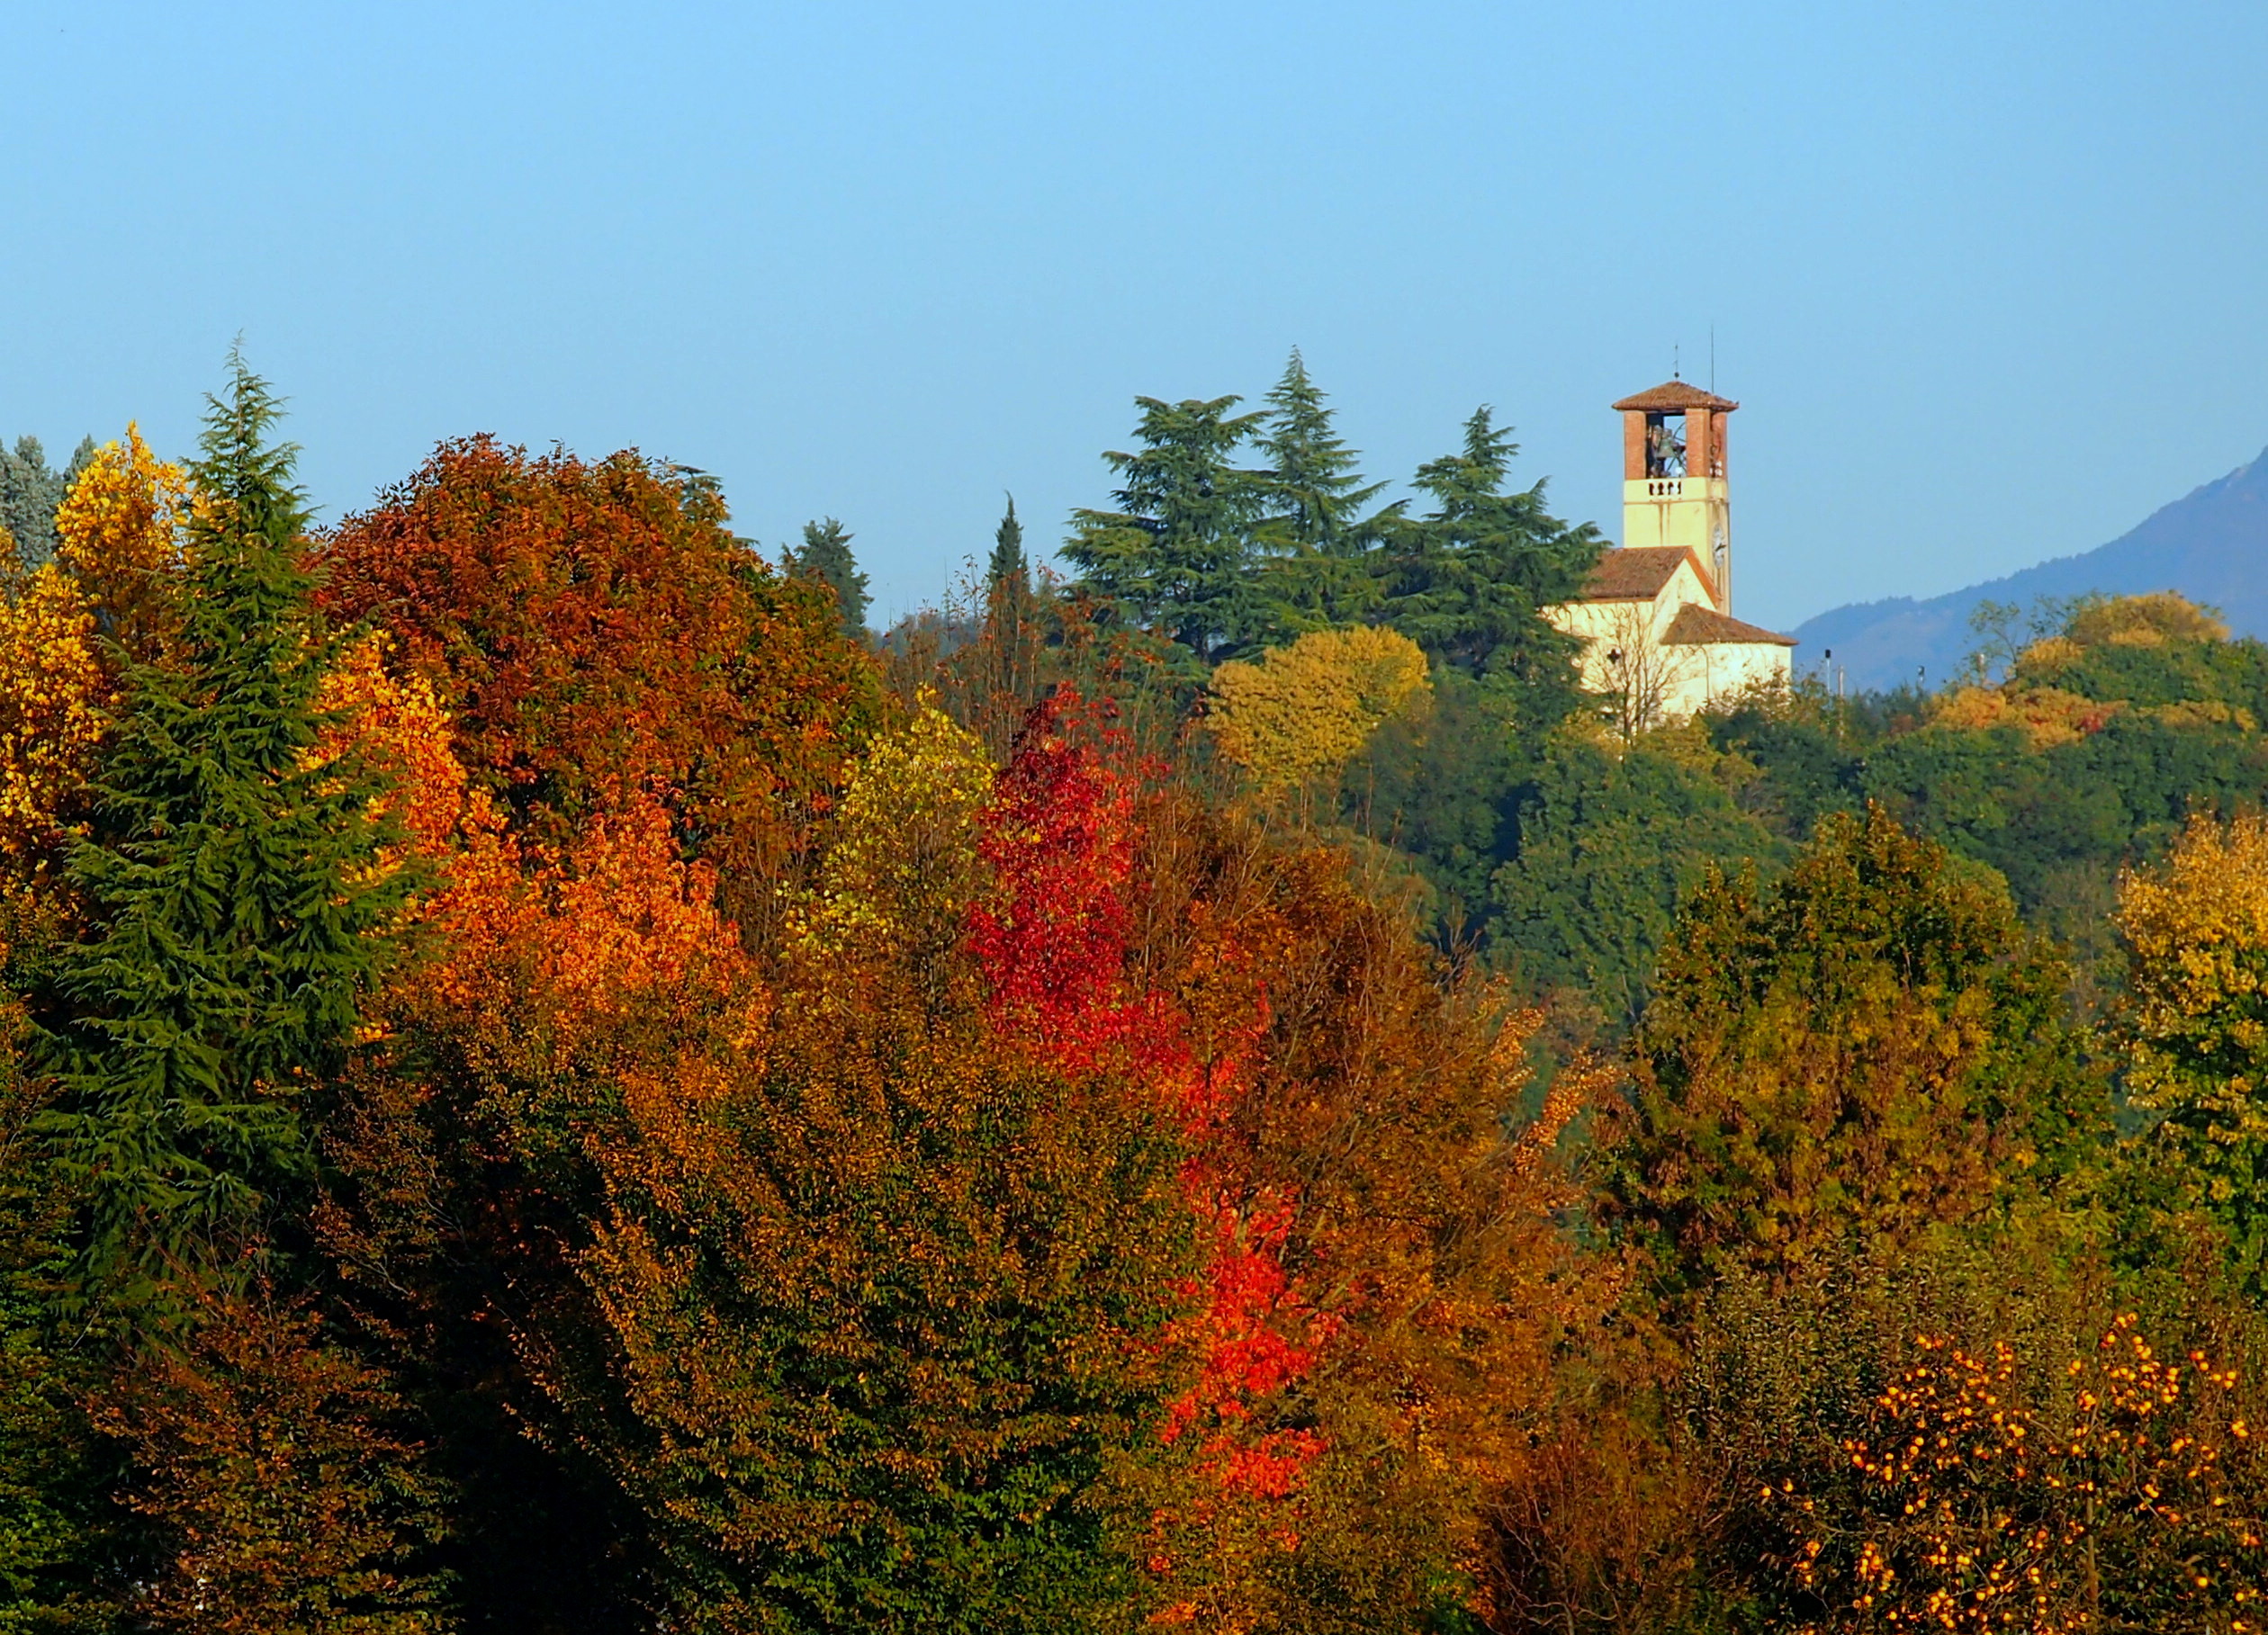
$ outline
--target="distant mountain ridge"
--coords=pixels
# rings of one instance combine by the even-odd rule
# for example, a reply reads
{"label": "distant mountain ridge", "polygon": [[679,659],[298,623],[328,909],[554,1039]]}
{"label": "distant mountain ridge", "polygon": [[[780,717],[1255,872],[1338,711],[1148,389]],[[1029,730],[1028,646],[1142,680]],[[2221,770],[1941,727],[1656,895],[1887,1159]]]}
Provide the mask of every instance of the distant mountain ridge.
{"label": "distant mountain ridge", "polygon": [[1814,617],[1796,628],[1798,673],[1815,670],[1830,649],[1852,689],[1886,688],[1913,680],[1922,669],[1931,687],[1949,678],[1977,642],[1968,617],[1986,599],[2029,606],[2040,597],[2068,597],[2095,591],[2123,595],[2170,589],[2218,609],[2236,634],[2268,638],[2268,450],[2262,456],[2160,509],[2122,537],[2090,552],[2050,561],[2002,578],[1924,600],[1904,597],[1839,606]]}

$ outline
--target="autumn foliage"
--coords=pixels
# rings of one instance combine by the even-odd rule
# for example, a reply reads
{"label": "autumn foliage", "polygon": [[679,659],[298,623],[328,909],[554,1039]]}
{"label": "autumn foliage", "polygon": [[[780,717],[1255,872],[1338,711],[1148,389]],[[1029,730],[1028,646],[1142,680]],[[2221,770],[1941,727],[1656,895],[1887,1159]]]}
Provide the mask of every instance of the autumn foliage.
{"label": "autumn foliage", "polygon": [[1311,633],[1254,662],[1233,660],[1218,667],[1211,682],[1212,702],[1206,720],[1223,753],[1264,788],[1298,788],[1342,771],[1382,723],[1409,712],[1428,684],[1426,655],[1411,639],[1388,628],[1359,627],[1351,630]]}
{"label": "autumn foliage", "polygon": [[154,1574],[128,1596],[129,1617],[141,1629],[279,1635],[314,1627],[361,1635],[418,1635],[445,1627],[440,1587],[418,1564],[444,1525],[438,1485],[421,1468],[403,1426],[410,1416],[382,1373],[324,1335],[313,1316],[249,1300],[215,1308],[186,1353],[163,1352],[124,1378],[94,1413],[94,1425],[130,1451],[139,1472],[124,1507],[159,1524],[165,1550]]}
{"label": "autumn foliage", "polygon": [[1552,1343],[1587,1314],[1559,1280],[1573,1261],[1550,1218],[1572,1198],[1551,1157],[1552,1141],[1601,1086],[1594,1074],[1570,1072],[1516,1143],[1502,1133],[1527,1078],[1518,1053],[1536,1019],[1496,1016],[1483,997],[1445,998],[1392,915],[1364,897],[1342,857],[1273,846],[1247,820],[1204,809],[1133,761],[1101,712],[1065,696],[1037,715],[1005,773],[988,843],[1004,890],[978,916],[974,941],[1004,1023],[1058,1062],[1115,1065],[1172,1110],[1188,1145],[1180,1174],[1206,1249],[1180,1329],[1194,1371],[1158,1432],[1181,1456],[1184,1485],[1152,1513],[1151,1565],[1172,1589],[1159,1622],[1210,1628],[1353,1628],[1454,1582],[1477,1551],[1480,1497],[1510,1475]]}
{"label": "autumn foliage", "polygon": [[2053,952],[2024,935],[2000,885],[1963,869],[1943,849],[1904,832],[1877,807],[1864,817],[1830,819],[1795,869],[1774,885],[1716,876],[1695,894],[1680,944],[1663,961],[1660,993],[1634,1046],[1635,1084],[1615,1161],[1610,1208],[1649,1249],[1667,1283],[1688,1287],[1732,1265],[1796,1277],[1844,1252],[1911,1249],[1940,1226],[1976,1223],[2005,1206],[2012,1187],[2053,1188],[2109,1118],[2101,1083],[2082,1068],[2072,1032],[2057,1020],[2063,974]]}
{"label": "autumn foliage", "polygon": [[2134,955],[2135,977],[2128,1020],[2136,1097],[2159,1117],[2154,1143],[2178,1181],[2178,1197],[2221,1227],[2254,1288],[2268,1277],[2268,1198],[2260,1190],[2264,1158],[2268,1158],[2268,821],[2250,813],[2224,823],[2201,814],[2192,820],[2164,867],[2131,874],[2123,884],[2118,923]]}
{"label": "autumn foliage", "polygon": [[19,882],[51,889],[66,845],[82,831],[92,781],[117,692],[121,655],[154,656],[178,624],[168,606],[168,574],[179,566],[188,481],[181,467],[156,459],[131,425],[123,441],[104,445],[69,490],[56,517],[59,546],[56,558],[26,574],[14,561],[13,541],[0,575],[6,582],[6,599],[0,603],[0,859]]}
{"label": "autumn foliage", "polygon": [[458,759],[506,806],[556,841],[580,815],[638,786],[660,786],[707,850],[739,866],[776,869],[798,843],[797,819],[825,803],[873,708],[871,673],[841,639],[824,588],[774,574],[727,531],[722,503],[698,481],[626,453],[592,464],[561,452],[540,457],[479,437],[443,445],[418,472],[319,546],[322,607],[338,619],[375,621],[395,638],[389,666],[426,680],[454,723]]}
{"label": "autumn foliage", "polygon": [[[1203,673],[1106,603],[1058,594],[1012,552],[983,601],[877,651],[816,581],[768,566],[704,476],[626,452],[595,461],[463,438],[330,532],[310,527],[264,386],[239,365],[193,467],[159,463],[133,432],[86,466],[58,516],[59,553],[0,601],[0,1630],[767,1634],[843,1631],[1354,1635],[2251,1627],[2263,1576],[2257,1256],[2261,825],[2200,817],[2170,862],[2126,881],[2127,1003],[2083,1030],[2058,952],[2025,930],[1999,881],[1875,809],[1820,820],[1782,873],[1706,876],[1678,912],[1642,1026],[1618,1053],[1415,920],[1412,880],[1336,819],[1333,784],[1400,717],[1503,723],[1391,629],[1318,630]],[[2102,648],[2195,638],[2176,607],[2087,627]],[[2052,737],[2098,730],[2059,712],[2043,651],[2025,723]]]}
{"label": "autumn foliage", "polygon": [[68,572],[50,561],[23,579],[0,610],[0,855],[18,879],[50,876],[65,844],[84,814],[86,791],[102,740],[112,687],[97,654],[94,613]]}

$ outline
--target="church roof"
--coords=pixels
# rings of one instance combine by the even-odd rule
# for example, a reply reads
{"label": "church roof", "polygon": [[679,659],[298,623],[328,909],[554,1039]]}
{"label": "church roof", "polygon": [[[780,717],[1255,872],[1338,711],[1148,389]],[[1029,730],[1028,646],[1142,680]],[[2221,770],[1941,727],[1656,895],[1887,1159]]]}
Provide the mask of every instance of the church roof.
{"label": "church roof", "polygon": [[1695,561],[1690,551],[1681,546],[1616,548],[1604,552],[1584,583],[1580,598],[1586,601],[1652,601],[1669,584],[1681,563]]}
{"label": "church roof", "polygon": [[1661,638],[1663,644],[1771,644],[1792,648],[1799,644],[1796,639],[1750,624],[1697,604],[1689,603],[1683,606]]}
{"label": "church roof", "polygon": [[1612,406],[1615,410],[1675,411],[1699,409],[1729,411],[1738,409],[1739,404],[1678,379],[1615,402]]}

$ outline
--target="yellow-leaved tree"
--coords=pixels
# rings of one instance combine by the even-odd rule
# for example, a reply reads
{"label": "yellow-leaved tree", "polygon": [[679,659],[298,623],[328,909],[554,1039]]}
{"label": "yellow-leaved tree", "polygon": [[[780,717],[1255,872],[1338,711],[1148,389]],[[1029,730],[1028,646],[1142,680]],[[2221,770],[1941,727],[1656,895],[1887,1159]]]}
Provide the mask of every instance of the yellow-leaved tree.
{"label": "yellow-leaved tree", "polygon": [[111,692],[95,651],[94,615],[70,575],[50,561],[22,579],[0,602],[0,861],[12,879],[25,885],[50,877],[76,822],[76,811],[104,728]]}
{"label": "yellow-leaved tree", "polygon": [[115,669],[97,634],[104,627],[132,651],[140,633],[157,627],[166,595],[158,578],[179,561],[178,527],[188,487],[182,467],[157,460],[130,424],[124,442],[105,445],[76,480],[57,513],[58,556],[28,575],[21,571],[11,540],[0,553],[8,582],[0,602],[0,867],[19,883],[36,886],[51,877],[76,827],[84,795],[115,699]]}
{"label": "yellow-leaved tree", "polygon": [[2268,1277],[2268,820],[2255,813],[2227,822],[2194,816],[2164,867],[2129,874],[2123,883],[2117,921],[2128,947],[2128,1085],[2137,1102],[2160,1117],[2154,1135],[2173,1173],[2194,1189],[2194,1199],[2227,1229],[2239,1270],[2255,1289]]}
{"label": "yellow-leaved tree", "polygon": [[1232,660],[1216,669],[1208,720],[1221,751],[1264,789],[1283,790],[1309,785],[1341,771],[1381,724],[1408,711],[1428,689],[1426,660],[1416,642],[1392,629],[1362,626],[1309,633],[1285,648],[1270,650],[1256,662]]}
{"label": "yellow-leaved tree", "polygon": [[76,480],[57,512],[58,560],[77,584],[88,606],[100,611],[105,630],[130,656],[145,660],[163,654],[179,617],[172,609],[171,578],[182,564],[190,484],[183,466],[157,459],[130,422],[124,439],[103,446]]}
{"label": "yellow-leaved tree", "polygon": [[796,947],[807,956],[837,960],[853,948],[906,957],[923,969],[934,969],[962,935],[968,909],[980,891],[976,820],[994,793],[994,767],[982,741],[953,722],[926,695],[910,718],[896,730],[877,734],[849,779],[814,890],[801,894],[789,921]]}

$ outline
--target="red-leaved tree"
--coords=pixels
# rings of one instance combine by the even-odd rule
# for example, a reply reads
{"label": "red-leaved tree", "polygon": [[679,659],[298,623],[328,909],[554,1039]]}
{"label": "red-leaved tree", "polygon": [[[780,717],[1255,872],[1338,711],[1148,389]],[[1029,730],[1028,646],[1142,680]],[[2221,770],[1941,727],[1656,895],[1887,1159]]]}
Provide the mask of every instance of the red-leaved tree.
{"label": "red-leaved tree", "polygon": [[1530,1109],[1523,1050],[1537,1022],[1447,988],[1406,923],[1364,892],[1344,855],[1270,836],[1246,818],[1209,809],[1136,760],[1099,707],[1065,692],[1035,713],[999,785],[985,841],[998,890],[973,912],[970,935],[1003,1032],[1039,1058],[1130,1075],[1174,1113],[1188,1145],[1181,1181],[1208,1246],[1181,1330],[1195,1370],[1158,1430],[1182,1458],[1153,1486],[1149,1566],[1168,1589],[1165,1622],[1210,1628],[1367,1629],[1444,1601],[1481,1602],[1480,1518],[1490,1494],[1511,1478],[1548,1397],[1552,1349],[1599,1310],[1601,1286],[1556,1224],[1577,1194],[1553,1155],[1558,1136],[1606,1083],[1598,1066],[1580,1063]]}

